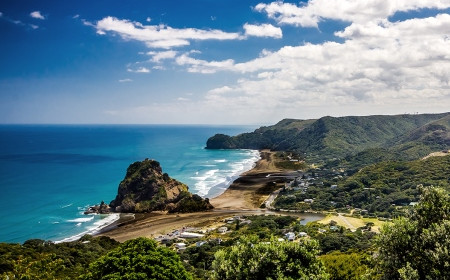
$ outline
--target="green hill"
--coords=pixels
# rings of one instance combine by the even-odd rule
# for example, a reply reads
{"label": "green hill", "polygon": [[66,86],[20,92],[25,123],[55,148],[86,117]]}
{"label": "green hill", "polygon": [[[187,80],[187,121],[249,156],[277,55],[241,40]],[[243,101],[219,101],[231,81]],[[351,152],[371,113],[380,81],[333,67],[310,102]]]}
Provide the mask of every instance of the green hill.
{"label": "green hill", "polygon": [[[390,217],[403,214],[403,210],[398,206],[406,206],[419,200],[420,192],[417,185],[430,186],[438,186],[450,191],[450,153],[444,156],[438,156],[411,161],[386,161],[366,166],[351,176],[336,177],[333,173],[326,174],[322,172],[319,179],[310,182],[309,189],[305,190],[286,189],[280,193],[275,202],[275,207],[286,209],[311,210],[319,210],[344,209],[348,205],[352,207],[367,210],[367,214],[385,217]],[[304,203],[304,199],[314,198],[313,204]],[[331,184],[337,186],[331,188]]]}
{"label": "green hill", "polygon": [[207,149],[233,149],[238,148],[284,150],[290,150],[305,154],[307,159],[325,161],[337,158],[343,158],[356,155],[369,150],[381,152],[388,157],[394,153],[404,154],[406,159],[417,158],[430,151],[442,150],[450,147],[449,134],[449,127],[450,113],[433,114],[382,116],[375,116],[325,117],[315,120],[303,120],[285,119],[272,126],[260,128],[250,133],[246,133],[231,137],[220,133],[207,140]]}

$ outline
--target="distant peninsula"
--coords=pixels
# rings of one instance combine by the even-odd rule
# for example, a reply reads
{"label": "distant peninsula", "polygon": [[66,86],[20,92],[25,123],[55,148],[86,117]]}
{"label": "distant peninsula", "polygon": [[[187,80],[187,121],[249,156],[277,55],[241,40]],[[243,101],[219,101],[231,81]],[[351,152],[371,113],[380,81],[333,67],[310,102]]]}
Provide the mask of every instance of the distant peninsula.
{"label": "distant peninsula", "polygon": [[389,160],[416,160],[433,152],[450,149],[450,112],[437,114],[415,114],[362,116],[332,117],[328,116],[317,119],[304,120],[290,119],[285,119],[272,126],[264,126],[257,129],[253,132],[240,134],[236,136],[230,136],[222,134],[216,134],[207,140],[207,149],[269,149],[273,151],[293,151],[302,156],[305,161],[317,163],[327,163],[338,160],[340,165],[347,163],[352,166],[363,164],[369,164]]}
{"label": "distant peninsula", "polygon": [[144,161],[138,161],[131,164],[128,168],[125,177],[118,186],[118,193],[115,199],[111,201],[109,205],[103,202],[99,205],[93,206],[88,209],[84,214],[97,213],[109,213],[113,212],[124,213],[146,213],[154,211],[166,211],[170,213],[179,213],[205,211],[213,208],[208,199],[204,199],[197,195],[189,192],[188,186],[170,177],[167,173],[163,173],[160,163],[154,160],[145,159]]}

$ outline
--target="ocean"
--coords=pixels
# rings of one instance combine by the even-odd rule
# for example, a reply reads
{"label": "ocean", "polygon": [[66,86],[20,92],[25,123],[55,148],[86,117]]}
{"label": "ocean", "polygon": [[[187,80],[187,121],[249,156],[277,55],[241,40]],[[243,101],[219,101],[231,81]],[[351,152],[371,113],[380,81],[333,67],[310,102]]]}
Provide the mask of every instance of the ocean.
{"label": "ocean", "polygon": [[251,150],[204,150],[208,138],[217,133],[232,135],[250,131],[256,127],[246,126],[178,126],[156,125],[0,125],[0,242],[21,242],[35,238],[54,241],[67,241],[74,240],[87,233],[91,234],[118,219],[118,214],[106,215],[84,215],[83,211],[89,206],[100,203],[103,199],[107,204],[115,198],[120,181],[125,177],[127,167],[132,163],[147,158],[154,159],[160,162],[164,172],[189,186],[190,191],[204,197],[213,197],[222,193],[237,176],[252,167],[259,157],[259,152]]}

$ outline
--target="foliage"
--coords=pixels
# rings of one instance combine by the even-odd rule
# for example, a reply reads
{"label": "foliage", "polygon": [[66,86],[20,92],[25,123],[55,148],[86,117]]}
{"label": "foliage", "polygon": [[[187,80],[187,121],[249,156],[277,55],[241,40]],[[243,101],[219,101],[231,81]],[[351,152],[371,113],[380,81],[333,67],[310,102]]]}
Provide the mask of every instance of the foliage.
{"label": "foliage", "polygon": [[449,193],[439,188],[427,187],[422,190],[422,194],[420,202],[414,209],[410,216],[406,218],[400,218],[394,221],[394,223],[383,226],[381,233],[376,243],[378,250],[377,265],[376,269],[380,274],[381,279],[450,279],[450,240],[447,238],[450,234],[450,198]]}
{"label": "foliage", "polygon": [[23,245],[0,243],[0,274],[4,277],[24,279],[74,279],[84,272],[90,263],[118,245],[119,243],[107,237],[93,237],[86,235],[78,241],[57,244],[37,239],[28,240]]}
{"label": "foliage", "polygon": [[316,256],[319,251],[317,242],[313,240],[303,240],[299,242],[280,242],[273,238],[270,242],[259,242],[258,237],[242,237],[239,242],[229,248],[217,251],[215,255],[215,259],[212,265],[213,269],[212,279],[277,279],[279,280],[284,279],[329,279],[322,262]]}
{"label": "foliage", "polygon": [[213,208],[213,206],[209,203],[209,199],[207,198],[203,199],[203,198],[196,194],[192,194],[188,193],[176,204],[175,208],[169,209],[169,213],[173,213],[178,212],[180,213],[195,212],[208,210]]}
{"label": "foliage", "polygon": [[363,253],[353,251],[345,253],[335,251],[337,252],[335,252],[321,256],[320,258],[323,262],[325,266],[327,271],[330,275],[330,280],[359,280],[368,272],[369,256]]}
{"label": "foliage", "polygon": [[[281,151],[297,151],[302,154],[306,152],[306,158],[310,161],[325,161],[348,156],[370,149],[385,148],[391,152],[393,151],[405,159],[416,159],[425,155],[428,151],[446,149],[450,149],[450,142],[448,134],[450,130],[449,113],[437,114],[382,116],[344,117],[335,118],[325,117],[315,120],[298,120],[286,119],[272,126],[260,128],[250,133],[244,133],[236,136],[216,135],[210,138],[207,143],[207,148],[216,149],[220,148],[231,149],[239,148],[262,149],[269,149]],[[372,158],[368,158],[369,162],[375,162]],[[381,159],[389,157],[385,155]]]}
{"label": "foliage", "polygon": [[[310,184],[308,191],[282,191],[275,201],[275,207],[286,209],[311,210],[327,210],[343,208],[349,205],[355,208],[360,208],[368,211],[367,215],[374,215],[389,218],[405,214],[401,208],[419,200],[419,192],[417,185],[429,186],[434,184],[450,191],[450,155],[438,157],[431,157],[425,160],[419,160],[403,162],[399,161],[383,162],[368,166],[351,176],[337,179],[335,173],[322,171],[320,180],[324,184]],[[314,197],[314,203],[308,204],[303,201]],[[329,187],[334,184],[339,187],[333,189]]]}
{"label": "foliage", "polygon": [[139,238],[127,241],[90,265],[87,273],[80,278],[88,280],[96,279],[131,279],[135,280],[142,279],[156,279],[160,280],[179,279],[192,279],[191,275],[186,271],[176,253],[165,247],[158,246],[155,241],[145,238]]}

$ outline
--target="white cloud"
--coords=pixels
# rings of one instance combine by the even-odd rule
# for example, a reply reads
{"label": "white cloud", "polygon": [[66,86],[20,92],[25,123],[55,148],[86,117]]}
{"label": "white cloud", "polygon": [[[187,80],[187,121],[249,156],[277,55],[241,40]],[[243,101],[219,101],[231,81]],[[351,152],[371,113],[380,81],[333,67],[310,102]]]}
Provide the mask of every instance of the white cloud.
{"label": "white cloud", "polygon": [[156,52],[152,51],[147,53],[148,55],[152,56],[152,57],[151,61],[157,63],[161,62],[161,60],[170,59],[172,59],[176,57],[177,53],[178,52],[170,50],[168,51]]}
{"label": "white cloud", "polygon": [[150,70],[148,68],[144,67],[140,67],[136,69],[134,69],[128,68],[127,70],[128,72],[141,73],[150,73]]}
{"label": "white cloud", "polygon": [[273,26],[274,25],[268,24],[254,25],[246,23],[247,24],[244,24],[245,35],[248,36],[265,37],[282,38],[282,32],[281,28]]}
{"label": "white cloud", "polygon": [[233,89],[228,86],[224,86],[222,87],[213,89],[209,91],[208,90],[208,94],[222,94],[224,93],[233,91]]}
{"label": "white cloud", "polygon": [[45,17],[42,15],[40,11],[34,11],[30,13],[30,17],[37,19],[45,20]]}
{"label": "white cloud", "polygon": [[119,79],[118,81],[121,83],[131,82],[134,80],[127,78],[123,79]]}
{"label": "white cloud", "polygon": [[387,113],[387,109],[394,113],[398,112],[399,108],[405,108],[405,112],[430,110],[447,111],[450,101],[450,14],[441,14],[434,17],[424,18],[416,18],[400,22],[390,22],[386,21],[361,23],[354,23],[336,34],[346,40],[342,43],[328,42],[320,44],[307,43],[299,46],[286,46],[274,52],[263,51],[259,58],[236,64],[233,60],[218,62],[195,59],[185,54],[176,61],[181,65],[187,65],[189,71],[204,73],[222,71],[231,71],[244,74],[234,83],[210,90],[206,95],[205,102],[212,108],[228,108],[223,110],[236,110],[246,104],[248,111],[261,110],[272,111],[278,109],[286,114],[298,112],[307,108],[343,108],[358,107],[355,113],[373,112]]}
{"label": "white cloud", "polygon": [[146,20],[146,22],[151,22],[151,18],[149,17],[147,17]]}
{"label": "white cloud", "polygon": [[231,59],[220,61],[208,61],[197,59],[190,57],[186,54],[182,54],[176,58],[176,63],[179,65],[188,65],[188,71],[191,72],[196,73],[211,74],[221,70],[233,70],[234,65],[234,61]]}
{"label": "white cloud", "polygon": [[143,42],[149,47],[156,48],[164,48],[168,49],[173,47],[177,47],[189,45],[191,40],[232,40],[241,39],[241,36],[237,33],[229,33],[218,30],[206,30],[191,28],[178,29],[163,25],[144,25],[138,22],[132,22],[128,20],[123,20],[109,16],[97,22],[95,25],[98,34],[106,34],[106,32],[111,32],[117,34],[126,40],[135,40]]}
{"label": "white cloud", "polygon": [[33,29],[37,29],[40,27],[38,25],[30,24],[30,27]]}
{"label": "white cloud", "polygon": [[0,17],[4,16],[3,15],[2,11],[1,13],[0,11]]}
{"label": "white cloud", "polygon": [[427,8],[434,9],[444,9],[450,7],[450,0],[399,0],[395,1],[377,0],[367,0],[363,1],[347,0],[310,0],[307,4],[300,6],[294,4],[278,1],[267,4],[261,3],[256,6],[255,10],[261,12],[265,12],[269,18],[275,19],[280,24],[290,24],[305,27],[318,27],[318,23],[325,19],[331,19],[359,23],[381,20],[393,15],[397,12],[403,12]]}
{"label": "white cloud", "polygon": [[77,19],[81,16],[78,14],[75,15],[71,18],[76,19]]}

